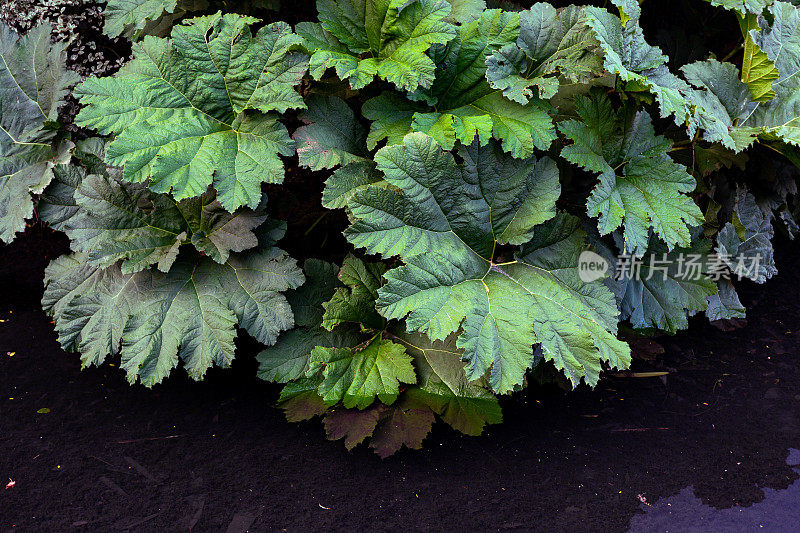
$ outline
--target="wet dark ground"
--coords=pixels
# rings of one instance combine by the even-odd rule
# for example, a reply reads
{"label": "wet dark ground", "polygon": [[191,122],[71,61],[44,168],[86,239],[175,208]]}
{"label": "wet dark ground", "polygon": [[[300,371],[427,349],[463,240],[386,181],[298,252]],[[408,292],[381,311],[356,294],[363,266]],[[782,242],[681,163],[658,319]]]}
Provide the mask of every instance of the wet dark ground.
{"label": "wet dark ground", "polygon": [[137,531],[392,530],[688,531],[796,530],[800,501],[797,465],[800,445],[800,283],[798,247],[784,242],[778,260],[780,275],[763,286],[744,285],[741,298],[750,309],[748,326],[727,333],[696,319],[688,332],[657,339],[666,352],[655,361],[637,363],[639,370],[668,370],[667,378],[608,377],[594,392],[583,388],[568,395],[546,388],[505,406],[505,422],[478,438],[464,437],[439,426],[421,451],[404,451],[384,461],[365,448],[348,453],[340,442],[326,442],[320,423],[289,424],[272,404],[277,390],[254,379],[253,347],[247,343],[232,370],[213,370],[205,383],[193,383],[181,372],[153,390],[129,386],[116,366],[80,371],[78,357],[60,350],[48,318],[39,310],[43,256],[57,253],[65,243],[36,227],[11,246],[0,248],[0,451],[0,486],[14,480],[14,486],[0,491],[0,531]]}

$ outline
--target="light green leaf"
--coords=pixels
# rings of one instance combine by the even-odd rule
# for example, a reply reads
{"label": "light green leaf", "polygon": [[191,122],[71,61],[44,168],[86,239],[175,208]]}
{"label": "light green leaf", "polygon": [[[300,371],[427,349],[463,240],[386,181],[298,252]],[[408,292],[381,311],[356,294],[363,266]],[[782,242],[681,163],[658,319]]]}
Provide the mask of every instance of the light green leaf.
{"label": "light green leaf", "polygon": [[[556,164],[550,159],[520,161],[503,154],[495,143],[482,148],[476,143],[460,151],[465,165],[460,169],[451,154],[442,151],[431,137],[416,133],[405,138],[404,145],[381,149],[375,157],[388,182],[397,189],[371,187],[352,196],[349,206],[355,222],[346,232],[352,244],[387,257],[399,255],[406,265],[386,273],[387,283],[379,291],[378,309],[387,319],[405,319],[409,331],[420,331],[437,341],[462,328],[457,345],[464,350],[468,379],[477,379],[489,371],[493,390],[503,393],[522,383],[524,372],[533,363],[533,344],[542,343],[545,354],[577,384],[584,376],[588,384],[596,383],[602,359],[616,366],[626,366],[629,355],[628,347],[615,339],[616,313],[613,297],[600,283],[584,284],[577,278],[577,257],[585,236],[563,216],[537,233],[534,226],[553,217],[560,188]],[[542,234],[524,249],[519,260],[495,264],[494,252],[497,244],[520,244],[529,240]],[[562,233],[567,244],[556,258],[548,257],[546,237]]]}
{"label": "light green leaf", "polygon": [[385,137],[389,144],[399,144],[405,135],[413,131],[424,133],[434,138],[444,149],[452,149],[457,141],[463,144],[471,144],[476,137],[483,146],[493,137],[501,141],[504,149],[516,157],[530,157],[536,147],[545,151],[556,137],[550,116],[551,107],[537,98],[526,106],[503,98],[501,91],[492,89],[485,79],[485,58],[495,49],[515,41],[518,31],[518,19],[517,14],[488,9],[480,19],[458,27],[458,36],[445,46],[434,49],[432,55],[437,65],[436,80],[430,89],[418,91],[410,97],[427,103],[431,106],[406,100],[400,96],[386,93],[365,103],[363,114],[373,121],[367,144],[372,148]]}
{"label": "light green leaf", "polygon": [[301,41],[284,22],[263,26],[254,36],[248,27],[258,19],[231,14],[194,18],[174,28],[170,39],[147,37],[143,42],[134,44],[134,59],[113,77],[89,79],[76,88],[76,94],[86,106],[76,118],[76,124],[97,130],[102,135],[116,134],[116,138],[108,146],[106,160],[110,165],[123,166],[126,181],[147,183],[154,192],[171,193],[178,200],[202,195],[211,184],[216,189],[220,203],[230,212],[241,206],[255,207],[261,201],[261,183],[280,183],[285,175],[280,157],[294,154],[293,144],[276,113],[305,106],[300,95],[295,90],[307,68],[307,56],[293,50]]}
{"label": "light green leaf", "polygon": [[622,9],[623,0],[612,0],[613,4],[620,7],[620,12],[625,15],[625,21],[604,9],[592,7],[586,8],[589,26],[593,29],[605,53],[605,67],[609,72],[620,75],[623,80],[627,81],[640,78],[636,74],[649,70],[654,69],[666,63],[667,58],[659,48],[651,46],[645,41],[642,29],[639,25],[640,10],[638,4],[626,14]]}
{"label": "light green leaf", "polygon": [[312,351],[308,373],[322,372],[323,380],[318,390],[320,395],[327,404],[332,405],[341,402],[347,408],[364,409],[374,402],[376,396],[384,404],[393,404],[397,397],[400,383],[416,383],[416,376],[410,358],[403,346],[388,340],[383,340],[378,335],[365,346],[354,349],[317,347]]}
{"label": "light green leaf", "polygon": [[748,85],[754,101],[766,101],[774,97],[775,93],[772,89],[772,82],[778,79],[780,75],[776,66],[756,44],[750,32],[759,33],[759,28],[756,15],[750,13],[739,17],[739,23],[745,39],[744,46],[741,80]]}
{"label": "light green leaf", "polygon": [[322,205],[329,209],[345,208],[348,200],[355,193],[366,188],[370,185],[383,182],[383,177],[376,169],[373,161],[358,161],[336,170],[326,181],[322,196]]}
{"label": "light green leaf", "polygon": [[[529,10],[520,13],[520,35],[516,43],[505,46],[486,59],[487,69],[486,75],[492,87],[503,90],[504,97],[525,105],[534,94],[543,99],[548,99],[555,95],[559,86],[559,75],[572,82],[583,81],[603,74],[603,56],[598,42],[588,24],[585,7],[569,6],[559,10],[546,3],[536,3]],[[532,91],[533,86],[538,89],[538,93]]]}
{"label": "light green leaf", "polygon": [[413,92],[419,87],[431,87],[435,64],[425,53],[435,44],[443,44],[453,38],[455,28],[445,20],[452,9],[447,0],[317,0],[320,24],[300,23],[297,28],[311,57],[311,74],[319,80],[328,68],[334,68],[339,79],[349,79],[352,89],[362,88],[372,81],[375,75],[405,90]]}

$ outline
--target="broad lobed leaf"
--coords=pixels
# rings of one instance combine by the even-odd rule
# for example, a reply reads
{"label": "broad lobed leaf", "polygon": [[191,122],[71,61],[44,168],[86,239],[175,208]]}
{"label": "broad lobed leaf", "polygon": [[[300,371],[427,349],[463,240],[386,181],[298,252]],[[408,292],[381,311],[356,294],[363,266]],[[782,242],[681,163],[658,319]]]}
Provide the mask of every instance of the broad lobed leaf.
{"label": "broad lobed leaf", "polygon": [[503,90],[504,96],[521,104],[527,104],[533,96],[549,100],[559,89],[559,75],[572,82],[585,81],[603,73],[603,59],[599,44],[589,26],[585,7],[569,6],[558,10],[548,3],[536,3],[529,10],[520,13],[520,34],[515,44],[507,44],[486,59],[487,70],[486,76],[492,87]]}
{"label": "broad lobed leaf", "polygon": [[[521,384],[524,373],[534,363],[533,344],[541,343],[547,360],[552,360],[576,384],[584,377],[589,384],[596,383],[603,360],[614,366],[627,366],[630,349],[614,337],[617,314],[612,295],[599,283],[585,284],[576,278],[577,258],[585,237],[570,217],[561,216],[537,231],[534,227],[556,215],[555,203],[560,191],[557,168],[551,159],[516,160],[504,154],[496,143],[482,148],[477,142],[459,152],[464,161],[463,168],[430,137],[417,133],[406,136],[403,146],[385,147],[375,157],[392,189],[371,187],[354,195],[348,204],[355,221],[346,233],[353,245],[387,257],[398,255],[406,264],[385,274],[389,282],[379,290],[378,310],[388,319],[406,319],[408,330],[424,332],[433,340],[441,340],[462,327],[457,346],[464,350],[468,379],[476,379],[489,372],[492,389],[503,394]],[[494,255],[497,244],[520,244],[530,241],[515,261],[496,263]],[[560,256],[553,255],[553,246],[559,249]]]}
{"label": "broad lobed leaf", "polygon": [[500,91],[492,88],[486,80],[486,58],[496,49],[515,41],[519,31],[519,19],[517,15],[499,10],[486,10],[479,19],[458,27],[456,37],[446,45],[435,48],[431,53],[437,65],[435,80],[431,87],[420,90],[405,97],[396,93],[387,92],[366,102],[362,112],[372,123],[367,143],[370,150],[385,138],[389,144],[398,144],[406,134],[414,131],[425,133],[435,139],[445,149],[452,149],[456,143],[471,144],[476,138],[483,146],[492,138],[500,140],[504,149],[516,157],[529,157],[536,148],[546,150],[556,137],[550,116],[551,107],[537,98],[525,105],[505,99]]}
{"label": "broad lobed leaf", "polygon": [[294,324],[292,312],[282,292],[299,286],[304,278],[293,259],[277,248],[267,248],[258,252],[232,257],[223,265],[206,258],[180,256],[167,273],[146,270],[132,274],[124,274],[116,264],[104,269],[91,266],[84,254],[74,254],[55,259],[47,269],[43,307],[53,318],[60,342],[65,349],[79,351],[84,366],[101,363],[108,357],[120,353],[122,366],[132,384],[139,380],[148,387],[161,382],[181,360],[192,378],[200,379],[212,364],[228,366],[234,358],[237,324],[265,345],[274,343],[280,331],[288,329]]}
{"label": "broad lobed leaf", "polygon": [[53,178],[53,166],[68,161],[71,144],[57,140],[53,128],[46,126],[58,120],[58,109],[64,102],[70,87],[78,81],[78,75],[66,69],[65,43],[51,43],[50,38],[53,27],[49,24],[40,24],[23,36],[19,36],[9,27],[0,22],[0,242],[10,242],[25,226],[25,220],[32,217],[34,204],[30,194],[40,194]]}
{"label": "broad lobed leaf", "polygon": [[625,250],[640,254],[647,250],[650,228],[671,248],[675,246],[688,246],[691,239],[690,228],[702,223],[702,213],[689,194],[695,189],[695,180],[684,168],[669,157],[672,141],[655,133],[650,116],[644,111],[631,112],[613,110],[609,99],[604,94],[595,93],[590,97],[581,97],[575,102],[580,119],[561,122],[558,129],[573,143],[563,148],[561,154],[567,160],[599,175],[600,181],[589,197],[587,205],[589,215],[598,217],[598,228],[601,234],[607,234],[624,225]]}
{"label": "broad lobed leaf", "polygon": [[301,42],[286,23],[267,24],[253,35],[249,27],[258,20],[233,14],[219,14],[191,19],[173,29],[171,39],[146,37],[143,42],[134,44],[134,59],[113,77],[89,79],[77,87],[76,94],[86,106],[77,117],[76,124],[97,130],[102,135],[117,135],[108,147],[106,159],[109,164],[124,167],[124,179],[133,182],[146,182],[154,192],[170,193],[178,200],[199,196],[213,185],[224,208],[231,212],[244,205],[255,209],[261,199],[261,183],[282,183],[284,172],[280,157],[294,154],[294,145],[276,113],[306,107],[296,89],[307,69],[307,56],[294,50]]}
{"label": "broad lobed leaf", "polygon": [[[453,38],[456,28],[446,20],[451,13],[451,4],[445,0],[317,0],[320,23],[298,23],[297,31],[303,38],[305,47],[311,55],[310,69],[313,77],[319,81],[328,68],[334,68],[339,79],[348,79],[353,90],[363,88],[377,76],[401,89],[413,92],[419,87],[426,88],[433,84],[435,64],[425,53],[435,44],[443,44]],[[458,18],[467,16],[468,6],[459,6]]]}

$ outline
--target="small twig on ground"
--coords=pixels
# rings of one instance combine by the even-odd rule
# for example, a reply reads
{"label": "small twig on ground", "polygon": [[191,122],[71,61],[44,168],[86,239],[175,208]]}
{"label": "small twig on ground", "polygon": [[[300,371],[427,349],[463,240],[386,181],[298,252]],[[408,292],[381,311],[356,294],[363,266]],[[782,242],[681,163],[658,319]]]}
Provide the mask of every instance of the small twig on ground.
{"label": "small twig on ground", "polygon": [[655,430],[669,430],[669,428],[665,427],[659,427],[655,428],[632,428],[616,429],[612,429],[611,432],[641,432]]}
{"label": "small twig on ground", "polygon": [[135,439],[129,440],[117,441],[116,444],[126,444],[142,442],[149,441],[161,440],[177,438],[187,436],[184,434],[180,435],[173,435],[161,437],[155,437]]}

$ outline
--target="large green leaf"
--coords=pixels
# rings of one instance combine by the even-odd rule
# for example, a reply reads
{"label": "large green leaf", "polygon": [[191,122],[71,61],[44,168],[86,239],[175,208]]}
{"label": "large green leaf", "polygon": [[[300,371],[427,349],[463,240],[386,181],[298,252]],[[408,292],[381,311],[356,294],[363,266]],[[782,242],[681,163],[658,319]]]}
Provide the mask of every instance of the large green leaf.
{"label": "large green leaf", "polygon": [[66,221],[64,229],[72,241],[76,250],[86,253],[90,264],[104,268],[121,260],[120,270],[125,274],[135,272],[157,263],[160,271],[167,272],[174,261],[182,244],[189,243],[218,263],[225,263],[232,252],[239,252],[258,246],[258,240],[253,230],[266,220],[266,215],[243,208],[232,214],[224,210],[216,199],[213,189],[198,197],[177,202],[168,195],[155,193],[142,184],[133,184],[98,175],[90,175],[83,180],[72,195],[78,210],[72,218]]}
{"label": "large green leaf", "polygon": [[689,194],[695,189],[695,180],[683,166],[673,161],[668,154],[673,144],[669,139],[655,134],[650,116],[645,112],[628,113],[614,110],[608,97],[595,92],[591,97],[579,97],[576,103],[577,112],[581,120],[571,120],[559,123],[559,129],[572,143],[562,149],[561,155],[569,161],[599,174],[600,180],[587,201],[588,214],[599,217],[598,228],[601,234],[606,234],[624,225],[625,248],[632,253],[643,253],[647,246],[650,228],[669,246],[688,246],[691,240],[689,229],[702,223],[702,213]]}
{"label": "large green leaf", "polygon": [[65,349],[79,351],[84,366],[102,363],[108,356],[121,353],[121,367],[127,372],[129,382],[139,381],[148,386],[161,382],[181,360],[192,378],[200,379],[212,364],[228,366],[234,357],[236,326],[242,327],[259,341],[268,344],[274,343],[280,331],[288,329],[293,325],[292,311],[281,292],[299,286],[303,280],[302,273],[293,260],[278,248],[267,248],[258,252],[232,257],[223,265],[206,258],[180,256],[168,273],[146,270],[133,274],[123,274],[117,264],[103,269],[89,265],[85,255],[75,254],[55,259],[47,269],[43,307],[53,318],[60,342]]}
{"label": "large green leaf", "polygon": [[508,44],[486,59],[487,69],[486,76],[492,87],[503,90],[504,96],[518,103],[525,104],[534,96],[546,99],[551,98],[559,88],[559,75],[573,83],[603,74],[603,57],[597,40],[588,25],[585,8],[572,6],[558,10],[548,3],[536,3],[529,10],[520,13],[520,34],[515,44]]}
{"label": "large green leaf", "polygon": [[339,79],[348,79],[353,89],[360,89],[370,83],[376,75],[404,90],[414,91],[419,87],[429,87],[433,81],[435,63],[425,54],[432,45],[445,43],[454,37],[455,29],[445,19],[450,14],[451,6],[446,0],[317,0],[320,23],[301,22],[297,27],[297,33],[303,37],[305,47],[311,54],[311,75],[319,80],[328,68],[334,68]]}
{"label": "large green leaf", "polygon": [[504,149],[516,157],[529,157],[536,148],[547,149],[556,136],[549,114],[550,107],[536,97],[527,106],[505,99],[500,91],[492,88],[485,79],[486,59],[494,50],[515,41],[519,30],[519,20],[517,14],[487,9],[479,19],[459,27],[456,37],[446,45],[434,49],[431,54],[436,64],[436,80],[429,89],[421,90],[409,96],[414,102],[392,93],[386,93],[366,102],[363,109],[364,116],[373,121],[367,144],[371,149],[385,137],[391,145],[399,143],[404,135],[413,131],[425,133],[435,139],[444,149],[452,149],[457,141],[463,144],[471,144],[476,137],[483,146],[493,137],[501,141]]}
{"label": "large green leaf", "polygon": [[193,19],[174,28],[170,39],[146,37],[143,42],[134,44],[134,59],[113,77],[89,79],[76,88],[76,94],[86,106],[77,117],[76,124],[95,129],[102,135],[115,134],[116,138],[109,144],[106,159],[109,164],[124,167],[124,179],[133,182],[147,182],[152,190],[173,195],[177,199],[200,196],[212,184],[217,191],[220,203],[230,212],[242,206],[256,207],[261,201],[261,183],[280,183],[285,175],[280,155],[293,155],[293,143],[276,113],[305,106],[300,95],[295,90],[307,68],[307,57],[302,53],[292,51],[301,41],[284,22],[263,26],[254,36],[248,27],[258,19],[232,14],[218,14]]}
{"label": "large green leaf", "polygon": [[774,253],[771,240],[774,236],[774,229],[772,224],[773,214],[770,209],[759,206],[754,195],[742,186],[736,191],[732,215],[733,221],[725,223],[717,237],[717,252],[735,275],[753,280],[757,283],[763,283],[777,273],[774,258]]}
{"label": "large green leaf", "polygon": [[[709,304],[708,300],[717,293],[716,285],[707,274],[707,267],[710,244],[707,240],[699,239],[691,243],[690,247],[667,250],[663,243],[652,239],[646,254],[639,258],[629,257],[629,265],[620,272],[621,300],[621,319],[628,319],[634,328],[655,328],[671,333],[688,327],[687,313],[706,310]],[[618,244],[622,246],[622,239],[617,235]]]}
{"label": "large green leaf", "polygon": [[5,24],[0,23],[0,241],[10,242],[16,233],[25,229],[25,220],[33,215],[32,194],[40,194],[52,179],[52,169],[55,164],[69,160],[69,144],[55,142],[55,132],[46,125],[58,119],[58,108],[64,101],[70,86],[78,81],[78,76],[65,68],[66,55],[64,43],[51,44],[52,25],[46,24],[38,25],[21,38]]}
{"label": "large green leaf", "polygon": [[[519,160],[506,156],[495,142],[483,148],[476,143],[459,151],[465,165],[459,167],[450,153],[442,152],[432,137],[417,133],[407,136],[402,146],[383,147],[375,157],[392,188],[371,187],[353,196],[348,204],[356,222],[346,231],[350,242],[386,257],[399,255],[406,264],[385,274],[388,281],[379,291],[378,309],[387,319],[406,318],[408,330],[424,332],[433,340],[442,339],[462,327],[457,346],[464,350],[468,379],[475,380],[489,371],[493,390],[503,393],[522,383],[524,373],[534,361],[533,344],[541,343],[545,354],[577,384],[584,377],[589,384],[596,384],[602,360],[620,368],[628,364],[629,348],[614,337],[617,313],[613,297],[600,282],[585,284],[577,278],[577,257],[583,246],[584,236],[573,219],[563,216],[536,231],[533,227],[553,217],[560,190],[556,165],[550,158]],[[516,261],[496,262],[496,245],[528,243]]]}
{"label": "large green leaf", "polygon": [[296,144],[300,164],[315,170],[328,169],[358,161],[365,161],[367,156],[365,143],[366,130],[356,119],[354,113],[343,100],[333,96],[312,95],[306,101],[308,108],[300,115],[300,119],[305,125],[296,130],[293,137]]}
{"label": "large green leaf", "polygon": [[[305,261],[304,270],[306,281],[301,287],[287,292],[286,297],[291,306],[297,327],[280,335],[276,343],[258,354],[259,367],[258,374],[262,380],[285,383],[304,378],[309,368],[309,361],[312,350],[318,346],[356,346],[364,338],[355,328],[338,328],[332,332],[321,327],[324,311],[323,303],[331,298],[338,285],[337,278],[338,266],[315,258]],[[316,392],[317,384],[311,389]]]}
{"label": "large green leaf", "polygon": [[638,2],[630,0],[611,0],[620,10],[620,16],[616,16],[604,9],[593,7],[586,8],[589,26],[593,29],[605,54],[604,66],[607,71],[618,76],[627,91],[647,91],[653,94],[659,105],[660,112],[662,117],[673,115],[677,125],[684,125],[690,114],[690,106],[685,97],[685,93],[689,88],[685,82],[670,72],[666,66],[667,58],[658,47],[651,46],[645,41],[642,28],[639,24],[641,9]]}

